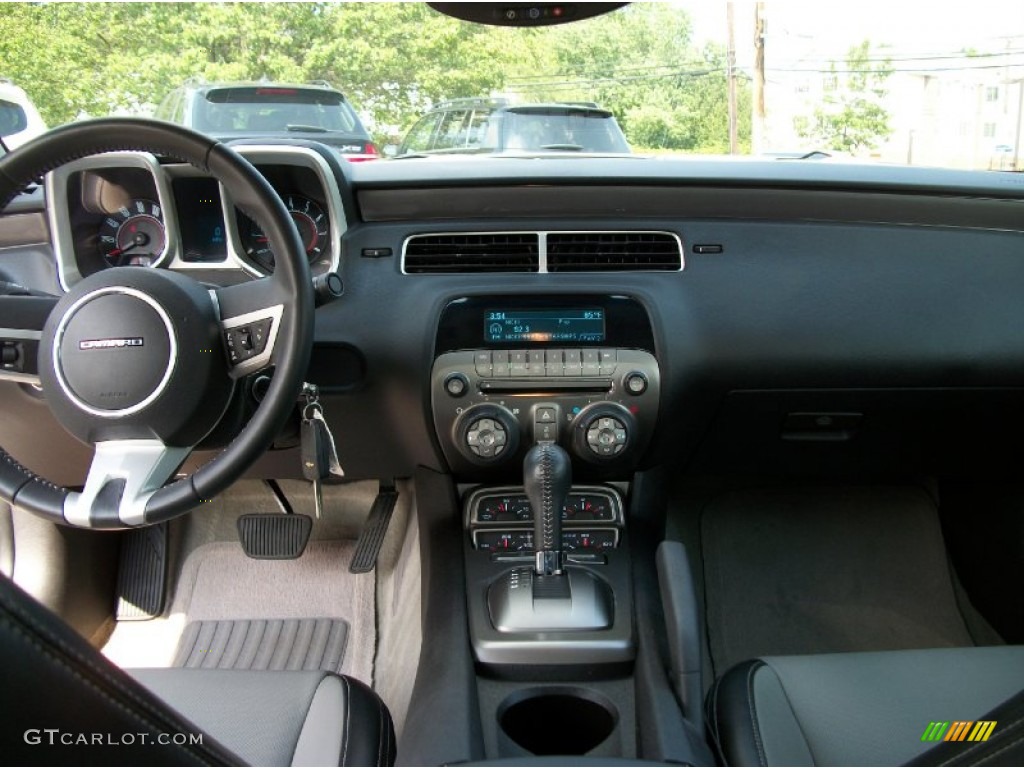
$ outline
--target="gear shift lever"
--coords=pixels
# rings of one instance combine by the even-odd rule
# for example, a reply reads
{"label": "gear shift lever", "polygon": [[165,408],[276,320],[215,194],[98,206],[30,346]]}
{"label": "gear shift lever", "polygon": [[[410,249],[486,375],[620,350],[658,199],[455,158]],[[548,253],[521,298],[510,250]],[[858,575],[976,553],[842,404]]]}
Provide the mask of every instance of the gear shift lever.
{"label": "gear shift lever", "polygon": [[571,487],[571,463],[566,451],[553,442],[543,442],[533,446],[526,455],[524,462],[524,487],[534,513],[535,573],[540,576],[561,575],[563,562],[561,530],[561,514]]}
{"label": "gear shift lever", "polygon": [[498,632],[523,633],[570,631],[598,631],[613,626],[614,601],[606,583],[588,569],[576,565],[564,567],[561,532],[561,513],[571,488],[571,463],[567,452],[552,441],[542,441],[530,448],[524,460],[524,487],[533,511],[535,559],[533,566],[509,569],[492,583],[488,590],[487,602],[491,623]]}

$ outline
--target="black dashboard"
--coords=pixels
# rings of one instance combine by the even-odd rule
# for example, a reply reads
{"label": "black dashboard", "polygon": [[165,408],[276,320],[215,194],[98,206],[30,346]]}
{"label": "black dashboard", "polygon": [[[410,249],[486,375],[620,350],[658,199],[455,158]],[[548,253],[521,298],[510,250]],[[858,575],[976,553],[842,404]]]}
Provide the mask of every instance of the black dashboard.
{"label": "black dashboard", "polygon": [[[313,146],[241,146],[295,212],[326,226],[305,231],[313,268],[340,272],[347,295],[319,309],[309,379],[319,385],[347,477],[409,476],[418,465],[454,473],[464,481],[518,476],[514,447],[501,462],[473,452],[467,441],[501,428],[527,439],[551,406],[567,427],[558,437],[573,448],[581,481],[623,479],[638,468],[665,467],[672,471],[786,473],[994,472],[1012,465],[1011,451],[1024,420],[1024,301],[1024,180],[1016,175],[820,163],[629,159],[421,159],[345,165]],[[160,208],[166,241],[149,255],[150,267],[181,270],[212,284],[260,278],[271,267],[266,246],[216,185],[189,167],[131,154],[98,158],[51,175],[44,190],[15,201],[0,221],[0,277],[51,293],[110,262],[125,223]],[[67,445],[55,479],[74,485],[89,457],[47,417],[42,395],[25,382],[7,381],[1,402],[4,446],[31,467],[53,455],[46,445]],[[252,471],[267,477],[300,476],[294,435],[285,435]],[[590,460],[590,438],[608,440],[613,453],[620,428],[636,439],[615,461]],[[617,407],[633,420],[602,411],[594,424],[575,421],[594,403]],[[492,408],[471,422],[462,416],[471,405]],[[602,351],[623,361],[602,373]]]}

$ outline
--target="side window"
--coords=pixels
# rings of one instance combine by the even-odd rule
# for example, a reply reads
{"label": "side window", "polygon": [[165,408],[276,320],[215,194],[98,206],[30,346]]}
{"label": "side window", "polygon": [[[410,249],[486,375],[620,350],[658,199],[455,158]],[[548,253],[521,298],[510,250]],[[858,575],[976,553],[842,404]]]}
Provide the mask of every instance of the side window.
{"label": "side window", "polygon": [[455,110],[445,113],[438,130],[433,149],[456,149],[465,146],[466,132],[468,110]]}
{"label": "side window", "polygon": [[467,132],[466,146],[473,149],[496,149],[497,141],[496,123],[490,119],[492,114],[491,109],[483,111],[475,111],[471,116]]}
{"label": "side window", "polygon": [[399,150],[399,154],[422,152],[431,149],[431,139],[440,116],[440,112],[423,117],[409,132]]}
{"label": "side window", "polygon": [[154,116],[157,119],[176,122],[174,115],[175,106],[180,102],[180,91],[175,89],[167,95],[155,111]]}
{"label": "side window", "polygon": [[184,107],[186,99],[184,92],[179,92],[174,102],[171,120],[177,123],[184,123]]}

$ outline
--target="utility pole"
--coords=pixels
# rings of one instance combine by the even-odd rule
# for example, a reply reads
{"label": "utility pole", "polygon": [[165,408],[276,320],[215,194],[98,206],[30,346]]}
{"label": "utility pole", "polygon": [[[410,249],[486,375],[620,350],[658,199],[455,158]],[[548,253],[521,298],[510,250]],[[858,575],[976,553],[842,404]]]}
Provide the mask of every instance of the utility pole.
{"label": "utility pole", "polygon": [[766,29],[764,3],[759,1],[755,5],[754,38],[754,59],[752,129],[752,153],[757,156],[764,151],[764,139],[766,115],[764,89],[765,91],[765,35]]}
{"label": "utility pole", "polygon": [[727,4],[727,32],[728,36],[727,65],[729,152],[734,155],[738,153],[737,120],[736,65],[735,67],[736,57],[734,19],[734,3],[730,0]]}

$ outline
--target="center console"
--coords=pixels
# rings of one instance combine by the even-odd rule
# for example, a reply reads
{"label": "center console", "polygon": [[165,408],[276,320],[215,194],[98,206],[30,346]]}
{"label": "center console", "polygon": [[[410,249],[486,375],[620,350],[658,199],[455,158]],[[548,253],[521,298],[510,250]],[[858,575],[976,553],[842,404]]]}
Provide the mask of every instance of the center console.
{"label": "center console", "polygon": [[574,295],[551,297],[476,296],[453,301],[444,309],[439,324],[430,387],[433,418],[441,448],[456,477],[487,480],[516,474],[528,448],[538,441],[553,441],[568,450],[576,472],[599,478],[627,477],[645,450],[656,423],[661,386],[650,321],[641,303],[627,296]]}
{"label": "center console", "polygon": [[472,296],[449,302],[439,320],[430,385],[432,413],[439,444],[453,475],[462,488],[468,618],[488,757],[508,757],[526,754],[584,754],[626,758],[635,753],[635,718],[630,691],[637,648],[625,502],[630,480],[651,439],[658,416],[660,376],[650,318],[640,302],[628,296],[575,294],[551,296]]}

